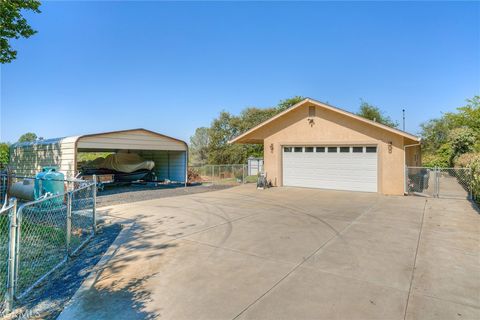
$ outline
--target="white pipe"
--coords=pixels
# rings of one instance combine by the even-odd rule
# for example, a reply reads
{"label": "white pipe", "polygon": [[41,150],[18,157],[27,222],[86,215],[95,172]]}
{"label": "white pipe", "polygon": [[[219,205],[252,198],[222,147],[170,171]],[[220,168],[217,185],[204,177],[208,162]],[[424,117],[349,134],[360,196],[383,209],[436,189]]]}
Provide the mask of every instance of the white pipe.
{"label": "white pipe", "polygon": [[406,187],[408,177],[407,176],[406,154],[406,148],[408,147],[412,147],[421,145],[421,141],[419,142],[414,144],[408,145],[404,145],[404,181],[404,194],[407,194],[407,185]]}

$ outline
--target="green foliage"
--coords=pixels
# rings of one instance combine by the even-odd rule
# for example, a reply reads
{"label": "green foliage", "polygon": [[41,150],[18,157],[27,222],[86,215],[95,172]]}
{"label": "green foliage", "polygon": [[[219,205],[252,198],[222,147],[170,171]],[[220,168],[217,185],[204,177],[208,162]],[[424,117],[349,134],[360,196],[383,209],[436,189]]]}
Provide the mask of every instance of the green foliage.
{"label": "green foliage", "polygon": [[449,133],[450,127],[445,118],[441,118],[439,119],[433,119],[426,122],[420,125],[422,132],[421,134],[422,138],[422,147],[424,152],[434,153],[438,148],[448,140]]}
{"label": "green foliage", "polygon": [[280,101],[276,108],[278,112],[281,112],[289,108],[305,99],[304,97],[300,96],[294,96],[294,97],[283,100]]}
{"label": "green foliage", "polygon": [[9,42],[12,39],[18,39],[21,37],[28,38],[36,33],[28,24],[26,20],[22,15],[22,10],[29,10],[40,14],[39,8],[41,3],[37,0],[2,0],[0,3],[0,17],[1,21],[0,36],[0,63],[4,64],[9,63],[16,59],[17,51],[12,49]]}
{"label": "green foliage", "polygon": [[18,142],[32,142],[37,140],[37,135],[35,133],[29,132],[24,134],[18,139]]}
{"label": "green foliage", "polygon": [[195,133],[190,139],[190,146],[189,151],[190,155],[189,159],[192,165],[203,165],[207,163],[208,159],[209,130],[209,129],[205,127],[201,127],[196,129]]}
{"label": "green foliage", "polygon": [[360,110],[357,113],[357,115],[361,116],[368,119],[388,126],[393,127],[398,127],[398,122],[393,121],[390,117],[385,115],[378,107],[371,105],[364,101],[362,101],[360,106]]}
{"label": "green foliage", "polygon": [[480,203],[480,152],[473,152],[471,153],[466,153],[458,157],[456,161],[455,165],[459,167],[467,167],[471,169],[472,188],[472,192],[478,203]]}
{"label": "green foliage", "polygon": [[281,100],[277,106],[268,108],[262,108],[250,107],[246,108],[237,116],[231,114],[223,110],[217,118],[213,120],[209,128],[198,128],[195,133],[191,138],[191,161],[193,165],[198,165],[205,164],[205,159],[208,164],[239,164],[246,163],[249,156],[259,157],[263,157],[263,145],[257,144],[247,144],[243,145],[237,144],[228,144],[229,140],[265,121],[277,114],[291,107],[304,99],[303,97],[296,96],[292,98]]}
{"label": "green foliage", "polygon": [[[421,134],[422,138],[423,158],[422,162],[426,165],[434,163],[444,167],[454,165],[457,158],[466,153],[473,151],[480,151],[480,96],[475,96],[471,99],[467,99],[467,105],[457,108],[457,112],[452,112],[444,114],[441,118],[431,120],[421,125],[422,130]],[[446,163],[447,156],[449,157]]]}
{"label": "green foliage", "polygon": [[452,148],[450,144],[446,143],[439,147],[436,153],[425,153],[422,157],[422,165],[428,167],[452,167],[451,163],[453,158]]}
{"label": "green foliage", "polygon": [[467,105],[457,108],[458,113],[446,113],[444,117],[445,117],[451,128],[465,127],[470,128],[478,134],[480,133],[480,96],[475,96],[471,99],[467,99]]}
{"label": "green foliage", "polygon": [[457,156],[473,151],[473,148],[477,140],[477,136],[476,132],[472,129],[467,127],[463,127],[459,128],[451,129],[450,133],[449,138],[452,149],[454,155]]}
{"label": "green foliage", "polygon": [[9,144],[7,143],[0,143],[0,167],[9,163]]}

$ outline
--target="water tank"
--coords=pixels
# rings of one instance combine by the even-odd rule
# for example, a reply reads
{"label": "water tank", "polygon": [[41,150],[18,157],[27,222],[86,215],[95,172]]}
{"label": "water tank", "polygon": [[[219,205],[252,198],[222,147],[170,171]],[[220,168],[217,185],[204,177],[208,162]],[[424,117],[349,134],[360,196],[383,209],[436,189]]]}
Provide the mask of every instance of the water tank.
{"label": "water tank", "polygon": [[46,193],[50,193],[54,195],[61,194],[65,192],[64,178],[64,174],[57,171],[56,167],[44,167],[41,172],[36,175],[34,191],[35,200],[42,196]]}

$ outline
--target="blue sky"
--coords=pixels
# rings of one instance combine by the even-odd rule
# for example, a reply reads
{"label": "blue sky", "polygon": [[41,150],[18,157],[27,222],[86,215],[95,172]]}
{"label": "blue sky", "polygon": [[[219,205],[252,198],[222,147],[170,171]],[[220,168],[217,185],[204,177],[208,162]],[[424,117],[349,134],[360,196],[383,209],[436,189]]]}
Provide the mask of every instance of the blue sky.
{"label": "blue sky", "polygon": [[480,93],[480,4],[476,2],[402,2],[343,2],[265,3],[217,2],[200,3],[146,2],[64,2],[44,2],[39,15],[27,14],[29,20],[38,33],[30,39],[14,41],[13,46],[19,51],[17,61],[1,67],[1,140],[13,142],[23,133],[32,131],[46,138],[142,127],[187,140],[198,126],[207,126],[222,109],[235,113],[247,106],[267,107],[275,105],[279,100],[296,95],[308,96],[351,111],[357,111],[361,99],[378,106],[394,119],[401,121],[401,108],[407,109],[407,131],[418,133],[420,123],[464,104],[465,99]]}

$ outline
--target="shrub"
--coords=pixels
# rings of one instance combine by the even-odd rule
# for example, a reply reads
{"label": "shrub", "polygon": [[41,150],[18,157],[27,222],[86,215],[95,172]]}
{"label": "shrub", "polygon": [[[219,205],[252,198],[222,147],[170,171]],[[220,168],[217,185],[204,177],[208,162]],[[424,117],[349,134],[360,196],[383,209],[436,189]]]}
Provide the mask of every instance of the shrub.
{"label": "shrub", "polygon": [[199,173],[197,169],[193,168],[188,168],[187,173],[187,181],[188,183],[201,182],[202,180]]}
{"label": "shrub", "polygon": [[477,201],[480,200],[480,152],[475,153],[466,153],[458,157],[455,162],[455,167],[467,167],[471,168],[472,180],[472,192]]}
{"label": "shrub", "polygon": [[422,164],[427,167],[451,167],[451,162],[453,158],[453,154],[452,149],[450,144],[446,143],[441,146],[437,151],[437,152],[433,154],[429,153],[422,155]]}
{"label": "shrub", "polygon": [[3,166],[7,165],[9,162],[9,145],[6,143],[0,143],[0,168]]}
{"label": "shrub", "polygon": [[453,155],[458,156],[465,153],[472,152],[477,140],[476,134],[474,130],[470,128],[462,127],[460,128],[456,128],[450,131],[449,136],[450,143],[453,150]]}

